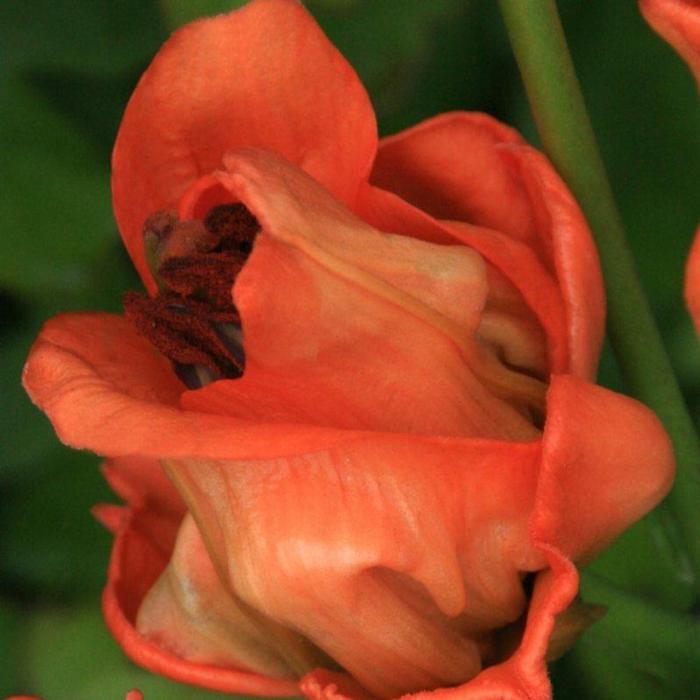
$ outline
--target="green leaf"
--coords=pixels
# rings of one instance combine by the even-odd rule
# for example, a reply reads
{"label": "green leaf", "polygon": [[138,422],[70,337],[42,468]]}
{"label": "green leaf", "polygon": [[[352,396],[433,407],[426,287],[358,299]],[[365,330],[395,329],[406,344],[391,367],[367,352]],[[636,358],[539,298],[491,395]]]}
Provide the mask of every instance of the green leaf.
{"label": "green leaf", "polygon": [[39,611],[31,617],[25,631],[25,666],[26,686],[22,692],[31,692],[46,698],[70,698],[74,700],[119,700],[132,688],[140,688],[147,700],[213,700],[217,698],[230,697],[179,684],[154,676],[130,663],[108,633],[101,617],[99,599],[93,598],[78,607],[68,609]]}
{"label": "green leaf", "polygon": [[639,597],[630,596],[589,573],[582,581],[582,594],[586,601],[608,605],[608,613],[602,620],[591,627],[559,666],[557,676],[557,691],[561,688],[560,698],[590,697],[599,700],[657,700],[695,697],[700,680],[700,621],[696,615],[668,612]]}
{"label": "green leaf", "polygon": [[10,86],[0,112],[0,148],[3,153],[0,169],[3,192],[0,202],[0,219],[3,223],[3,234],[0,244],[0,285],[36,298],[57,293],[85,293],[89,288],[89,265],[106,243],[117,238],[111,213],[107,164],[100,161],[81,135],[46,103],[24,86],[14,81]]}
{"label": "green leaf", "polygon": [[658,508],[629,529],[589,567],[588,571],[604,578],[628,593],[644,596],[659,605],[681,611],[690,610],[696,600],[694,575],[674,520],[664,506]]}
{"label": "green leaf", "polygon": [[0,696],[12,695],[20,692],[17,670],[19,659],[19,650],[18,639],[20,631],[20,615],[15,605],[3,599],[0,603]]}
{"label": "green leaf", "polygon": [[4,0],[0,4],[0,55],[5,70],[24,72],[49,68],[64,73],[112,75],[143,65],[157,50],[164,35],[155,3],[138,0],[92,0],[88,3],[68,0]]}
{"label": "green leaf", "polygon": [[248,0],[159,0],[165,20],[166,25],[172,30],[199,18],[229,12],[245,5]]}
{"label": "green leaf", "polygon": [[4,584],[24,594],[35,593],[56,597],[72,599],[81,594],[98,591],[104,582],[111,537],[91,516],[90,509],[97,502],[116,501],[98,470],[99,458],[87,453],[73,452],[56,444],[54,450],[56,461],[51,472],[29,482],[15,485],[10,498],[0,507],[0,559],[3,563]]}

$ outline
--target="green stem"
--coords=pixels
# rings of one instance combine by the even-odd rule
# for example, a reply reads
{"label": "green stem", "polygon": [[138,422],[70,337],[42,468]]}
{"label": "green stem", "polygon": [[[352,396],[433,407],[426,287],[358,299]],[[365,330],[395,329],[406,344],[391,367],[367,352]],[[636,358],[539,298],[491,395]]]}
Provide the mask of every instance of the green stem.
{"label": "green stem", "polygon": [[632,393],[654,410],[663,422],[674,444],[677,462],[676,481],[667,501],[678,521],[695,572],[696,588],[700,592],[700,443],[683,398],[639,278],[590,122],[558,14],[555,0],[498,0],[524,82],[540,136],[550,158],[576,197],[587,218],[597,243],[605,280],[608,306],[608,333],[621,370]]}

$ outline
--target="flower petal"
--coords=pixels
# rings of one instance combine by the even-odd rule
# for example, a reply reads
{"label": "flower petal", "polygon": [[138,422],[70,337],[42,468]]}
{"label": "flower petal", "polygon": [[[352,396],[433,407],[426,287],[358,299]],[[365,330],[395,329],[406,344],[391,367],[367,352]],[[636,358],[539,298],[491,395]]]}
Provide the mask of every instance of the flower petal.
{"label": "flower petal", "polygon": [[370,180],[373,185],[394,193],[436,218],[467,222],[501,231],[515,238],[529,242],[536,239],[537,234],[528,196],[521,182],[504,161],[500,152],[505,144],[523,144],[522,138],[516,131],[485,114],[455,112],[443,114],[420,123],[400,133],[381,140]]}
{"label": "flower petal", "polygon": [[689,66],[696,80],[700,86],[700,0],[640,0],[639,4],[641,12],[647,21],[659,35],[672,45]]}
{"label": "flower petal", "polygon": [[103,595],[103,608],[108,627],[128,656],[136,663],[155,673],[183,682],[222,692],[274,696],[298,695],[297,683],[274,679],[248,672],[187,661],[150,641],[135,629],[136,614],[143,599],[167,565],[178,523],[148,511],[132,510],[125,513],[117,533],[108,571],[108,582]]}
{"label": "flower petal", "polygon": [[635,400],[569,376],[553,376],[548,396],[548,419],[543,439],[543,460],[537,506],[532,525],[534,539],[557,548],[573,559],[590,558],[605,547],[626,528],[655,506],[667,493],[673,481],[674,459],[670,441],[661,424],[652,411]]}
{"label": "flower petal", "polygon": [[227,458],[270,455],[334,444],[352,438],[352,434],[308,426],[246,422],[225,416],[181,410],[175,403],[184,389],[167,362],[124,318],[107,314],[75,314],[58,316],[46,324],[30,353],[23,376],[24,385],[34,402],[46,412],[61,440],[70,445],[113,457],[138,455],[158,459],[166,457],[188,457]]}
{"label": "flower petal", "polygon": [[191,516],[187,515],[181,524],[173,553],[167,566],[140,605],[137,623],[138,632],[160,648],[189,661],[205,663],[226,668],[241,668],[275,678],[293,678],[293,671],[274,650],[268,625],[259,623],[247,608],[226,591],[208,555],[198,529]]}
{"label": "flower petal", "polygon": [[277,152],[307,170],[339,198],[351,203],[361,181],[366,178],[376,149],[376,127],[371,104],[353,69],[333,46],[301,4],[293,0],[255,0],[236,12],[194,22],[177,31],[160,51],[138,85],[126,110],[114,148],[112,184],[115,214],[128,251],[151,292],[155,287],[144,257],[141,234],[145,218],[157,209],[174,208],[184,189],[196,179],[220,166],[225,151],[242,146],[262,147]]}
{"label": "flower petal", "polygon": [[[557,280],[565,308],[571,372],[590,379],[594,377],[603,334],[604,302],[602,282],[596,250],[581,212],[566,187],[545,158],[522,141],[516,132],[484,114],[454,113],[431,119],[381,142],[371,180],[373,184],[397,194],[437,218],[467,222],[496,230],[527,245]],[[389,208],[384,195],[384,206],[372,201],[379,193],[366,193],[362,211],[375,216],[378,208]],[[523,292],[528,285],[510,277],[511,281]]]}
{"label": "flower petal", "polygon": [[378,435],[339,448],[273,460],[227,461],[170,461],[168,468],[196,519],[213,560],[225,573],[229,588],[255,610],[311,640],[375,694],[386,697],[421,688],[456,683],[477,673],[488,647],[487,631],[515,621],[526,606],[520,573],[542,567],[545,559],[528,545],[527,524],[535,493],[538,445]]}
{"label": "flower petal", "polygon": [[355,429],[366,429],[527,439],[538,436],[527,411],[541,399],[542,384],[507,368],[482,350],[475,337],[488,292],[484,265],[479,255],[465,246],[436,246],[405,237],[380,233],[355,217],[301,170],[266,152],[246,151],[226,156],[227,171],[205,179],[184,196],[180,214],[195,217],[212,203],[212,193],[243,203],[254,213],[263,230],[234,288],[234,299],[242,320],[247,369],[241,380],[217,382],[183,397],[183,406],[261,420],[274,415],[280,420]]}
{"label": "flower petal", "polygon": [[[370,186],[362,189],[357,206],[363,218],[381,230],[390,230],[409,237],[441,244],[461,243],[477,251],[487,263],[487,275],[500,277],[496,289],[506,280],[521,297],[514,307],[528,307],[520,320],[529,326],[535,319],[545,333],[548,372],[565,372],[569,366],[568,337],[563,302],[555,278],[526,243],[495,230],[462,222],[437,220],[391,192]],[[511,339],[506,355],[520,344],[520,339]],[[491,297],[496,290],[489,288]]]}
{"label": "flower petal", "polygon": [[184,516],[186,509],[177,491],[165,474],[158,460],[132,456],[128,458],[119,458],[106,461],[102,467],[103,474],[113,490],[131,507],[154,510],[173,517],[179,520]]}
{"label": "flower petal", "polygon": [[[578,575],[571,559],[581,562],[589,560],[632,523],[657,504],[670,489],[673,473],[673,455],[669,440],[659,421],[649,409],[634,400],[572,377],[554,376],[548,397],[548,420],[544,435],[535,506],[530,525],[531,541],[546,557],[550,569],[538,574],[529,608],[525,631],[518,650],[505,662],[485,670],[474,680],[458,690],[459,698],[476,699],[551,700],[551,689],[547,676],[545,660],[556,617],[569,606],[578,591]],[[439,695],[447,695],[452,691],[439,691]]]}

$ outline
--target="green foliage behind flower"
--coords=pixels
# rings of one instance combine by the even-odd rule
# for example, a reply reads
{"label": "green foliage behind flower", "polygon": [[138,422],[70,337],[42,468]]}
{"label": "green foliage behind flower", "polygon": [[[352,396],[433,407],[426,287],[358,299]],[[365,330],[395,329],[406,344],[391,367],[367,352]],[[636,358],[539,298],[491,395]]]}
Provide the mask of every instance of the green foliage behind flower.
{"label": "green foliage behind flower", "polygon": [[[0,222],[0,374],[2,454],[0,462],[0,695],[21,691],[43,694],[47,699],[121,697],[128,688],[139,685],[148,700],[216,697],[145,674],[128,663],[103,626],[97,601],[104,577],[110,539],[88,514],[92,503],[112,499],[99,474],[95,458],[59,448],[45,418],[31,406],[19,384],[22,362],[42,320],[61,310],[81,308],[119,310],[122,290],[138,286],[112,220],[109,190],[109,153],[124,104],[149,60],[171,28],[201,15],[225,11],[243,3],[232,0],[151,0],[4,0],[0,5]],[[700,418],[700,352],[681,303],[682,269],[698,214],[696,185],[700,180],[700,134],[694,81],[681,62],[643,23],[633,2],[560,0],[560,8],[589,107],[643,277],[692,407]],[[461,108],[485,111],[519,128],[530,140],[536,140],[525,98],[495,4],[488,0],[309,0],[306,4],[367,85],[377,110],[382,134],[392,133],[432,114]],[[695,605],[681,547],[675,545],[674,525],[663,511],[637,525],[593,567],[582,588],[592,601],[614,603],[626,589],[644,595],[645,611],[618,605],[555,669],[557,698],[679,698],[698,681],[700,628],[684,622],[670,638],[659,639],[655,627]],[[606,356],[601,372],[604,384],[621,387],[613,361]],[[651,656],[645,644],[661,644],[659,653]],[[639,625],[630,635],[629,620]]]}

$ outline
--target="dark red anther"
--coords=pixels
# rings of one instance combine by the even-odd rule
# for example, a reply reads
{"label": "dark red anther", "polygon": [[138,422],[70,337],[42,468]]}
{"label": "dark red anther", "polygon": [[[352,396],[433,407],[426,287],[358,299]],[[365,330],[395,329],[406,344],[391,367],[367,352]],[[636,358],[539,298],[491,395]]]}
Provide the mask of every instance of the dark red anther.
{"label": "dark red anther", "polygon": [[211,209],[204,220],[205,227],[220,238],[220,249],[238,251],[246,255],[250,253],[255,236],[259,232],[260,228],[257,220],[242,203],[215,206]]}
{"label": "dark red anther", "polygon": [[233,306],[232,296],[232,286],[245,261],[245,257],[241,253],[200,253],[186,257],[170,259],[161,266],[159,273],[161,279],[168,289],[181,295],[211,306],[218,313],[234,313],[236,322],[238,317]]}
{"label": "dark red anther", "polygon": [[125,316],[160,352],[176,363],[183,365],[195,365],[207,367],[220,377],[237,377],[243,373],[243,365],[216,331],[210,322],[196,314],[188,305],[176,296],[160,295],[153,299],[135,292],[127,292],[124,299]]}
{"label": "dark red anther", "polygon": [[[235,378],[243,373],[244,355],[241,340],[240,319],[232,298],[233,285],[249,254],[260,227],[256,219],[241,203],[213,206],[203,221],[178,221],[176,213],[169,211],[156,212],[146,219],[143,234],[149,264],[160,289],[158,296],[151,298],[132,292],[127,293],[124,302],[126,316],[153,345],[173,362],[180,376],[186,374],[207,375],[207,380],[224,377]],[[208,368],[209,372],[200,372],[200,368]]]}

